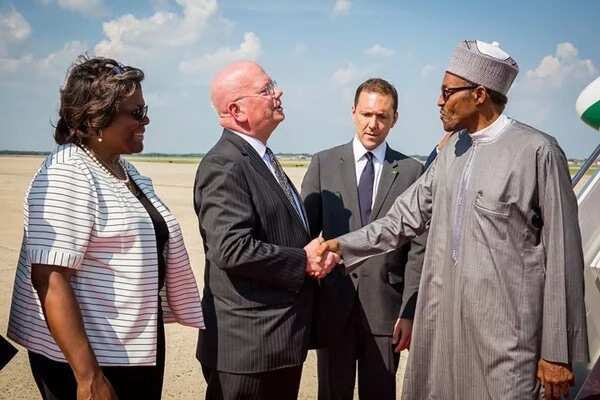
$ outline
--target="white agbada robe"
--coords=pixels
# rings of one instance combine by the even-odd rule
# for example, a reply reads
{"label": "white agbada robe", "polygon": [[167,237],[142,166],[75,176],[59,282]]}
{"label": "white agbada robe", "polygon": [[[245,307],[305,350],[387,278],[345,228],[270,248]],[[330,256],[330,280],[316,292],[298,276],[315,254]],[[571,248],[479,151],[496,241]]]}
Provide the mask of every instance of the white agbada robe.
{"label": "white agbada robe", "polygon": [[403,389],[403,400],[437,400],[534,399],[540,397],[540,385],[536,377],[537,363],[541,357],[549,361],[567,363],[588,359],[584,297],[582,249],[577,216],[577,204],[571,185],[566,158],[554,138],[521,123],[502,116],[485,131],[470,135],[464,131],[457,134],[443,150],[425,174],[399,197],[386,216],[356,231],[340,237],[344,262],[348,268],[366,258],[395,248],[424,231],[431,222],[412,335],[412,340]]}

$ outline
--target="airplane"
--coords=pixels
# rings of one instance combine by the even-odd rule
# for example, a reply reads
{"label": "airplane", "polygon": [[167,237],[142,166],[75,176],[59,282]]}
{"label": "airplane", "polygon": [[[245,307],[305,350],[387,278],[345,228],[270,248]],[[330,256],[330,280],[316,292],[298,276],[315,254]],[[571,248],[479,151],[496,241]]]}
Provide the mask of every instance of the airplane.
{"label": "airplane", "polygon": [[[577,393],[576,400],[600,400],[600,244],[600,168],[583,183],[582,179],[594,164],[600,163],[600,145],[598,145],[584,163],[572,179],[573,186],[576,192],[579,210],[579,222],[582,238],[585,270],[584,274],[585,284],[585,297],[587,317],[588,339],[591,364],[587,365],[574,365],[576,380],[575,389]],[[581,93],[576,102],[576,110],[580,118],[591,127],[600,133],[600,77],[588,85]]]}

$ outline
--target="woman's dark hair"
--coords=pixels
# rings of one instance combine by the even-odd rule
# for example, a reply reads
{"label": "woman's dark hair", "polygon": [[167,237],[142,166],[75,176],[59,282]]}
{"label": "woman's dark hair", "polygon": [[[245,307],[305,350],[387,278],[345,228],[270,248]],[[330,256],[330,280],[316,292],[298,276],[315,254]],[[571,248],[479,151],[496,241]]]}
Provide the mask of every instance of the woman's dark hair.
{"label": "woman's dark hair", "polygon": [[57,144],[78,143],[96,133],[110,124],[119,109],[120,102],[125,98],[131,96],[140,85],[144,77],[143,71],[137,68],[125,66],[112,59],[99,57],[91,58],[86,55],[80,55],[70,69],[64,86],[60,91],[60,100],[59,119],[56,125],[54,137]]}

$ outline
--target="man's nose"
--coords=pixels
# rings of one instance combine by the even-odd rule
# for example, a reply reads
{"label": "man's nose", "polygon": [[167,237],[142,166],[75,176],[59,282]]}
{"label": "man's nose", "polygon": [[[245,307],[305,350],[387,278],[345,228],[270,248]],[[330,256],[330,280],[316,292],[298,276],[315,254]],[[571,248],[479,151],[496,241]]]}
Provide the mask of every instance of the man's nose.
{"label": "man's nose", "polygon": [[445,101],[442,94],[439,94],[437,100],[437,106],[442,108],[445,103]]}
{"label": "man's nose", "polygon": [[277,87],[274,90],[274,97],[278,99],[283,96],[283,90],[281,88]]}

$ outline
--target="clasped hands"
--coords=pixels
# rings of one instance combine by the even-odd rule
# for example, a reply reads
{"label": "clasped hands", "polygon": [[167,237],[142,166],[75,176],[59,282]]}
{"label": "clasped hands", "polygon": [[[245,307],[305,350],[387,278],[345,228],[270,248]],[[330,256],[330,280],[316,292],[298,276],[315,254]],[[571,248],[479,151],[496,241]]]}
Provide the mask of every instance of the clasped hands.
{"label": "clasped hands", "polygon": [[326,241],[320,237],[313,240],[304,247],[307,258],[306,268],[305,271],[307,275],[316,279],[322,279],[330,273],[341,260],[339,243],[334,239]]}

